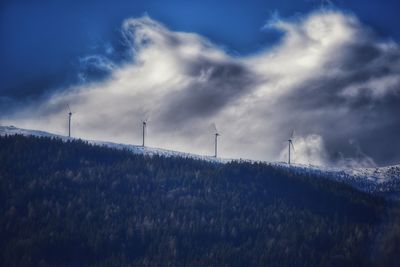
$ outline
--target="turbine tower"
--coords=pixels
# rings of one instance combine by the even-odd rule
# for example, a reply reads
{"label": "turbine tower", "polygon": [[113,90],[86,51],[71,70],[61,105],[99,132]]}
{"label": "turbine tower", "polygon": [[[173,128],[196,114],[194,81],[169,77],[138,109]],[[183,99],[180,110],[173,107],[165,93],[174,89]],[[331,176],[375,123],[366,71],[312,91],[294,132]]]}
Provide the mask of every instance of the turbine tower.
{"label": "turbine tower", "polygon": [[71,124],[72,114],[74,113],[72,113],[70,108],[68,104],[67,103],[68,111],[69,111],[68,114],[68,136],[70,139],[71,135]]}
{"label": "turbine tower", "polygon": [[215,157],[217,157],[217,150],[218,140],[218,136],[220,136],[220,134],[219,133],[215,133]]}
{"label": "turbine tower", "polygon": [[213,124],[215,132],[214,134],[215,136],[215,152],[214,157],[217,157],[218,153],[217,154],[218,150],[218,136],[220,136],[220,134],[219,134],[215,124]]}
{"label": "turbine tower", "polygon": [[142,136],[143,134],[142,145],[144,148],[145,146],[145,140],[146,130],[147,124],[147,120],[143,120],[142,123],[143,131]]}
{"label": "turbine tower", "polygon": [[292,147],[294,152],[295,150],[293,143],[294,133],[294,129],[291,134],[289,139],[288,140],[288,163],[290,166],[291,162],[291,149]]}

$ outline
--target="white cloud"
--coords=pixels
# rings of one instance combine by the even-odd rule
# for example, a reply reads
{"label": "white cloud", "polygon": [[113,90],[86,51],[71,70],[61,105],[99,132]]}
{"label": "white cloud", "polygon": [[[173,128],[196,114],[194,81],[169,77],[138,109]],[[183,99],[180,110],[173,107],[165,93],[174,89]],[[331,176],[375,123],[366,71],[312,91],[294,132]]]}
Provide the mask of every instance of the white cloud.
{"label": "white cloud", "polygon": [[[291,161],[302,164],[315,165],[325,165],[328,163],[326,150],[324,144],[323,138],[318,135],[313,134],[305,137],[299,137],[293,140],[293,142],[295,149],[292,149],[291,154]],[[288,146],[281,151],[280,156],[281,161],[288,162]]]}
{"label": "white cloud", "polygon": [[[131,143],[140,143],[141,137],[140,121],[149,115],[148,134],[149,145],[153,146],[204,154],[213,154],[213,137],[209,125],[215,121],[222,135],[219,152],[226,157],[278,160],[290,130],[294,128],[304,137],[297,140],[295,162],[311,164],[327,164],[334,153],[331,148],[346,150],[342,141],[361,133],[353,125],[365,119],[365,114],[359,111],[353,112],[354,103],[347,99],[357,98],[360,88],[368,88],[376,95],[381,97],[389,92],[399,92],[399,77],[390,71],[400,67],[399,60],[391,56],[399,52],[398,45],[375,41],[371,33],[362,26],[354,16],[335,11],[318,11],[295,21],[283,20],[277,17],[269,27],[275,27],[284,33],[282,41],[274,48],[247,57],[233,57],[198,34],[172,31],[148,17],[126,20],[122,25],[125,41],[131,44],[132,63],[116,66],[102,58],[96,58],[97,65],[110,71],[110,75],[106,80],[72,87],[62,93],[56,93],[41,103],[28,106],[3,122],[27,128],[36,128],[61,133],[66,133],[66,106],[68,102],[76,113],[73,118],[73,135],[81,137]],[[338,123],[342,129],[333,133],[330,127],[332,123]],[[389,70],[376,76],[370,73],[385,68]],[[366,65],[356,67],[358,63]]]}

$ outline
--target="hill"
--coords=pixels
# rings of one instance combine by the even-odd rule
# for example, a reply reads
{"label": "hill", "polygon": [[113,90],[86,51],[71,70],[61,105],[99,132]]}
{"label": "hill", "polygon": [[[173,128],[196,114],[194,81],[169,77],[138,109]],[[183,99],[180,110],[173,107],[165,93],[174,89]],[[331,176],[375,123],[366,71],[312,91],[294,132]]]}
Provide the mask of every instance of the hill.
{"label": "hill", "polygon": [[[331,167],[327,167],[297,164],[293,164],[289,165],[282,162],[261,162],[263,163],[275,167],[283,169],[288,172],[308,175],[340,182],[351,186],[361,191],[376,195],[382,196],[389,199],[396,200],[400,200],[400,165],[371,168]],[[116,149],[121,150],[127,150],[135,154],[150,155],[156,155],[168,157],[177,157],[188,158],[218,163],[227,163],[236,160],[217,157],[200,155],[189,153],[181,152],[149,147],[144,147],[136,145],[115,143],[111,142],[94,140],[85,140],[87,143]],[[82,140],[77,138],[71,138],[47,132],[27,129],[23,129],[12,126],[0,126],[0,136],[19,134],[17,135],[44,137],[56,138],[66,142],[72,140]],[[257,161],[247,159],[240,159],[241,162],[252,162],[261,163]]]}
{"label": "hill", "polygon": [[317,177],[314,173],[296,172],[281,167],[258,162],[229,162],[222,164],[217,162],[172,156],[136,154],[128,150],[103,147],[80,140],[65,140],[46,137],[9,135],[0,137],[0,259],[3,266],[220,266],[395,266],[399,250],[398,205],[374,195],[364,193],[345,184]]}

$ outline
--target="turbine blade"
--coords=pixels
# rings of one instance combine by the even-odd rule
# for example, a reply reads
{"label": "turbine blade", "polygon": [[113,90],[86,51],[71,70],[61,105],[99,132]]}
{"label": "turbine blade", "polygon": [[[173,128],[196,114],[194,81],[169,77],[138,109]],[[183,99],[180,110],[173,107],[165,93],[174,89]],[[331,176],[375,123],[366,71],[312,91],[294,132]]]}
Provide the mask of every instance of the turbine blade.
{"label": "turbine blade", "polygon": [[67,105],[68,111],[72,113],[70,107],[68,103]]}
{"label": "turbine blade", "polygon": [[290,141],[290,145],[292,146],[293,150],[294,152],[295,150],[295,148],[292,141]]}
{"label": "turbine blade", "polygon": [[293,129],[290,136],[290,139],[293,139],[294,138],[295,130]]}
{"label": "turbine blade", "polygon": [[142,116],[142,120],[148,122],[151,116],[151,111],[149,110],[145,110],[144,112],[143,110]]}
{"label": "turbine blade", "polygon": [[218,134],[218,131],[215,123],[212,123],[212,127],[216,134],[217,132]]}

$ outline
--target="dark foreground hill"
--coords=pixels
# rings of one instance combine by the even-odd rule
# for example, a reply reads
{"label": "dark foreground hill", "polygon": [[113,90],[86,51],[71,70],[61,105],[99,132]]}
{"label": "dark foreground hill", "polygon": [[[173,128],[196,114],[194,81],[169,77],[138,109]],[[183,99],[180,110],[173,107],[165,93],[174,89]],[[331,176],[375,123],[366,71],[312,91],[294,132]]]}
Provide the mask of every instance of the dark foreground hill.
{"label": "dark foreground hill", "polygon": [[224,164],[181,158],[151,157],[113,149],[90,145],[82,141],[64,142],[56,139],[18,136],[6,136],[0,139],[0,265],[5,266],[235,266],[396,266],[400,244],[400,231],[397,205],[338,183],[307,174],[296,174],[284,169],[259,163],[235,162]]}

